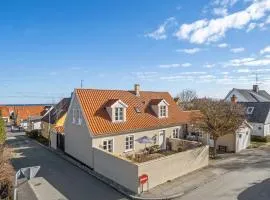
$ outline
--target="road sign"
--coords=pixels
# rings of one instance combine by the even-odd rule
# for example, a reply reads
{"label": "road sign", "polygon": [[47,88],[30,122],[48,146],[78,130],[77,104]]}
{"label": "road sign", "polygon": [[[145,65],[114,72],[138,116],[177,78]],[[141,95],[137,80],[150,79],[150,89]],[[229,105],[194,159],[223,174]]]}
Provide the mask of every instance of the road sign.
{"label": "road sign", "polygon": [[40,166],[32,166],[34,167],[21,168],[21,171],[24,176],[29,180],[34,177],[35,177],[39,170],[40,170]]}
{"label": "road sign", "polygon": [[148,180],[148,175],[144,174],[139,177],[140,184],[145,184]]}

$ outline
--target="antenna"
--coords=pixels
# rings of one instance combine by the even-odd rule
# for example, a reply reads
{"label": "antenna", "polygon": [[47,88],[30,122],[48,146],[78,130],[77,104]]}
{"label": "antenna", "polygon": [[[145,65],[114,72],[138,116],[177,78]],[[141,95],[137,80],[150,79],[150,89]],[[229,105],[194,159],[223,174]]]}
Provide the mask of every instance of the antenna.
{"label": "antenna", "polygon": [[258,72],[256,70],[256,85],[258,85]]}
{"label": "antenna", "polygon": [[83,84],[84,80],[81,80],[81,88],[83,88]]}

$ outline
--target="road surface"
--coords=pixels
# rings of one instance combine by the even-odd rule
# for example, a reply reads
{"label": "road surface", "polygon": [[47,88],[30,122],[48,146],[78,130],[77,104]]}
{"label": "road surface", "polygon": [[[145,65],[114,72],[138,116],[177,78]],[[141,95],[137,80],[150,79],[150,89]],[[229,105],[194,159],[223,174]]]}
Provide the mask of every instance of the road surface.
{"label": "road surface", "polygon": [[[14,148],[15,152],[15,157],[12,159],[12,163],[16,170],[25,167],[41,165],[41,169],[37,176],[42,177],[48,182],[57,190],[70,200],[124,200],[128,199],[110,187],[91,176],[75,166],[64,160],[60,157],[49,151],[41,146],[30,140],[22,133],[8,133],[8,137],[7,144]],[[25,190],[23,194],[25,200],[29,195],[29,200],[33,199],[32,195],[29,191]]]}

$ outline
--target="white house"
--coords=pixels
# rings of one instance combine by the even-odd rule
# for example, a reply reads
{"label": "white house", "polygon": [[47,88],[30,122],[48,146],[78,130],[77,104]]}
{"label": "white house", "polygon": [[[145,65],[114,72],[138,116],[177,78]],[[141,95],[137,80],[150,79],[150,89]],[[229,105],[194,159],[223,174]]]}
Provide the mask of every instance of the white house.
{"label": "white house", "polygon": [[[208,165],[208,146],[201,146],[201,143],[196,143],[179,139],[182,134],[186,131],[187,124],[190,120],[190,116],[192,112],[185,112],[180,110],[169,93],[165,92],[140,91],[140,85],[135,85],[134,91],[114,90],[84,89],[75,89],[67,114],[64,125],[65,139],[65,152],[85,164],[99,173],[111,179],[136,193],[140,191],[139,178],[142,175],[148,174],[149,178],[149,189],[157,185]],[[136,156],[146,149],[146,143],[137,142],[143,137],[147,137],[151,141],[151,145],[157,146],[161,151],[169,149],[174,149],[175,145],[167,145],[173,142],[173,144],[188,143],[195,148],[185,152],[179,152],[165,158],[160,154],[162,158],[155,160],[155,162],[150,162],[136,164],[135,162],[126,160],[130,156]],[[171,167],[167,167],[167,163],[171,163]],[[183,166],[189,165],[188,169]]]}

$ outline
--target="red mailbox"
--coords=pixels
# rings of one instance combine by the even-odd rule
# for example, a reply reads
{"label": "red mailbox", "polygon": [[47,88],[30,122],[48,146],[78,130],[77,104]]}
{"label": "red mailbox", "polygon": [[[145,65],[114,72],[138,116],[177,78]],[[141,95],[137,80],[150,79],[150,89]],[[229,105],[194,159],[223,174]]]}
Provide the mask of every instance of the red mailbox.
{"label": "red mailbox", "polygon": [[146,183],[147,181],[148,183],[148,175],[144,174],[140,176],[139,179],[141,185],[142,183],[142,185]]}

